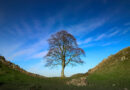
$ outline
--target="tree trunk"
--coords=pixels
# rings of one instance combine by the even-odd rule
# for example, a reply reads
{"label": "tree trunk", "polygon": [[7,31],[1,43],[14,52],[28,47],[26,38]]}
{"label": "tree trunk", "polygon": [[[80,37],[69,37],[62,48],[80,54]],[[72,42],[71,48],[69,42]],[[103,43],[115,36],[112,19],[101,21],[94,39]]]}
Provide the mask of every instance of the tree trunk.
{"label": "tree trunk", "polygon": [[62,66],[61,77],[65,77],[64,73],[65,65],[65,60],[62,61]]}

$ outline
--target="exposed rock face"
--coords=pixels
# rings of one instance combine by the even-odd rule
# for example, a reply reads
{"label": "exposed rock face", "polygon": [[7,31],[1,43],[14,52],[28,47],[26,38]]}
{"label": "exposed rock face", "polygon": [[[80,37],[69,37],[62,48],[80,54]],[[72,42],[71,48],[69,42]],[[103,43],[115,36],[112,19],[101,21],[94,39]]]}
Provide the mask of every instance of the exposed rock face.
{"label": "exposed rock face", "polygon": [[121,61],[124,61],[126,58],[127,57],[123,56],[121,57]]}
{"label": "exposed rock face", "polygon": [[87,82],[86,77],[79,77],[81,78],[73,79],[72,80],[67,82],[67,86],[68,85],[81,86],[86,86],[87,84]]}

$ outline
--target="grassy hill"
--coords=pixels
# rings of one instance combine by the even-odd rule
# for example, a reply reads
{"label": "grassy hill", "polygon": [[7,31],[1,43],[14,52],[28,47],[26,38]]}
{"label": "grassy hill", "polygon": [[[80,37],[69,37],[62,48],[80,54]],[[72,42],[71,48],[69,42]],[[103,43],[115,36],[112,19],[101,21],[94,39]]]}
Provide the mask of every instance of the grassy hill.
{"label": "grassy hill", "polygon": [[44,76],[43,76],[36,74],[28,72],[21,68],[17,65],[16,65],[13,63],[9,61],[5,60],[6,59],[2,56],[0,56],[0,66],[1,74],[4,74],[5,72],[5,74],[10,71],[10,69],[17,71],[18,71],[29,76],[38,77],[46,77]]}
{"label": "grassy hill", "polygon": [[0,90],[66,90],[69,86],[67,87],[66,83],[65,85],[65,80],[67,79],[55,78],[49,78],[41,76],[36,74],[30,73],[20,68],[19,66],[12,63],[6,60],[5,59],[3,56],[0,56]]}
{"label": "grassy hill", "polygon": [[[89,70],[87,73],[83,74],[78,74],[71,76],[73,77],[65,78],[49,78],[41,76],[36,74],[30,73],[22,69],[18,66],[6,60],[5,59],[4,57],[0,56],[0,90],[130,90],[130,47],[128,47],[120,51],[114,55],[109,56],[107,59],[105,59],[95,67],[94,68]],[[65,83],[74,79],[74,78],[76,79],[80,78],[83,77],[87,78],[87,85],[85,86],[80,86],[80,87],[72,85],[68,85]]]}
{"label": "grassy hill", "polygon": [[42,76],[36,74],[30,73],[24,70],[17,65],[14,64],[6,60],[5,59],[3,56],[0,56],[0,90],[83,90],[83,88],[86,89],[83,87],[79,87],[65,84],[67,83],[65,82],[69,80],[72,78],[61,78],[56,77],[50,78]]}
{"label": "grassy hill", "polygon": [[94,68],[89,70],[86,74],[88,75],[88,81],[92,86],[94,85],[96,87],[100,87],[101,89],[104,88],[111,89],[112,87],[118,90],[126,90],[130,89],[130,47],[128,47],[120,51],[114,55],[109,56],[107,59],[105,59],[95,67]]}

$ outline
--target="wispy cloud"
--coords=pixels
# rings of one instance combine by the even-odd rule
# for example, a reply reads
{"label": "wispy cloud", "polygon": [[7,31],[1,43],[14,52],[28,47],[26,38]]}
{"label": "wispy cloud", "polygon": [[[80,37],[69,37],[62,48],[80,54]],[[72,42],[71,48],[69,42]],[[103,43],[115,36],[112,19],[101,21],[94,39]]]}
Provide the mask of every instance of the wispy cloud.
{"label": "wispy cloud", "polygon": [[113,44],[112,42],[108,42],[108,43],[103,44],[100,46],[107,46]]}
{"label": "wispy cloud", "polygon": [[78,41],[78,43],[79,45],[84,44],[86,44],[92,41],[94,39],[91,37],[88,38],[82,41]]}
{"label": "wispy cloud", "polygon": [[[55,23],[55,18],[51,17],[52,18],[48,18],[46,24],[42,26],[42,23],[37,20],[36,20],[32,23],[35,25],[30,25],[30,24],[24,21],[23,20],[21,24],[14,24],[14,26],[10,27],[8,30],[9,35],[15,37],[17,36],[18,37],[13,39],[17,39],[14,41],[19,41],[20,39],[23,44],[23,46],[16,51],[14,51],[16,50],[12,48],[14,52],[10,54],[11,59],[12,58],[15,58],[21,56],[27,56],[27,58],[33,55],[35,58],[38,57],[36,58],[40,57],[40,53],[39,52],[42,50],[45,51],[43,50],[47,48],[47,41],[47,40],[50,34],[50,31],[53,26]],[[36,54],[35,56],[32,54]],[[41,53],[41,54],[45,54],[43,53]],[[30,43],[31,41],[31,45]],[[45,46],[46,48],[44,48]]]}
{"label": "wispy cloud", "polygon": [[68,28],[67,29],[67,30],[75,35],[80,36],[81,36],[81,33],[83,36],[84,32],[86,34],[93,31],[102,26],[107,22],[109,18],[103,18],[100,17],[92,19],[82,22],[81,24],[72,25]]}
{"label": "wispy cloud", "polygon": [[130,22],[128,22],[123,25],[127,26],[130,26]]}
{"label": "wispy cloud", "polygon": [[[43,67],[45,63],[43,60],[40,60],[39,62],[35,64],[28,67],[27,71],[40,74],[43,75],[41,74],[45,75],[41,72],[43,72]],[[42,70],[41,71],[41,69],[42,69]]]}
{"label": "wispy cloud", "polygon": [[[119,30],[115,30],[115,29],[117,29],[117,28],[112,29],[110,31],[112,30],[113,32],[106,32],[106,33],[103,33],[98,36],[97,37],[96,36],[90,37],[82,41],[78,41],[78,44],[83,46],[82,47],[90,47],[90,46],[94,46],[95,40],[97,44],[97,41],[99,41],[99,40],[107,39],[112,37],[116,35],[120,32]],[[107,44],[104,44],[104,46],[112,43],[107,43]],[[88,45],[85,45],[85,44],[88,44]],[[113,30],[115,30],[114,32]],[[89,45],[88,43],[90,43]],[[96,38],[95,37],[96,37]]]}
{"label": "wispy cloud", "polygon": [[45,60],[40,60],[40,61],[36,63],[29,66],[27,70],[27,71],[38,74],[49,77],[60,76],[61,71],[59,70],[61,69],[53,68],[54,69],[45,68],[44,66],[46,62]]}
{"label": "wispy cloud", "polygon": [[98,36],[95,40],[96,41],[98,41],[106,38],[110,38],[116,35],[121,31],[117,30],[116,31],[104,33]]}
{"label": "wispy cloud", "polygon": [[[47,47],[47,43],[46,38],[44,39],[39,40],[41,41],[36,42],[30,46],[27,46],[29,47],[25,49],[21,49],[13,54],[12,57],[13,58],[20,56],[24,56],[22,55],[27,56],[28,59],[31,55],[39,53],[39,51],[45,49],[42,47]],[[43,53],[43,55],[44,55],[44,54]],[[38,55],[37,54],[37,56],[38,56]],[[39,54],[39,56],[40,56],[40,55]]]}
{"label": "wispy cloud", "polygon": [[107,37],[111,37],[116,35],[121,31],[117,30],[107,35]]}
{"label": "wispy cloud", "polygon": [[95,40],[96,41],[100,40],[106,37],[106,34],[102,33],[104,34],[99,35]]}
{"label": "wispy cloud", "polygon": [[[82,41],[80,41],[77,43],[83,47],[83,48],[90,47],[97,45],[99,45],[94,43],[98,43],[98,41],[105,39],[107,39],[115,36],[121,33],[119,29],[117,28],[112,28],[112,29],[105,33],[103,33],[98,36],[96,36],[90,37]],[[109,42],[109,43],[102,44],[101,46],[107,46],[113,44],[113,42]],[[124,31],[124,33],[125,33],[125,32]],[[89,43],[89,44],[88,45],[88,43]]]}
{"label": "wispy cloud", "polygon": [[99,45],[102,46],[107,46],[116,44],[120,42],[121,42],[121,40],[117,40],[117,41],[106,42],[106,43]]}
{"label": "wispy cloud", "polygon": [[84,43],[88,43],[92,41],[93,38],[91,37],[86,39],[85,39]]}
{"label": "wispy cloud", "polygon": [[1,44],[0,49],[0,54],[4,56],[9,60],[13,60],[14,58],[13,59],[12,54],[16,52],[19,48],[22,48],[20,47],[24,44],[21,42],[17,42],[17,44],[10,44],[12,43],[4,45]]}
{"label": "wispy cloud", "polygon": [[82,45],[82,48],[86,48],[95,46],[95,44],[93,43],[89,44],[86,44]]}
{"label": "wispy cloud", "polygon": [[[38,41],[33,43],[32,45],[27,45],[22,47],[24,48],[19,49],[19,50],[12,54],[10,55],[14,58],[15,57],[24,56],[24,55],[28,57],[33,56],[34,58],[38,58],[42,56],[42,53],[44,56],[44,52],[41,52],[39,51],[41,50],[45,51],[43,49],[44,46],[47,46],[47,42],[45,41],[48,39],[44,37],[48,37],[50,33],[50,31],[57,21],[56,18],[60,16],[61,21],[63,17],[62,13],[63,14],[64,12],[63,11],[57,14],[57,15],[46,19],[46,24],[44,25],[38,20],[34,20],[33,25],[30,26],[26,21],[23,21],[21,24],[21,26],[16,24],[14,26],[14,30],[12,30],[12,34],[17,35],[18,35],[17,40],[20,40],[21,37],[23,41],[22,42],[26,44],[26,42],[31,42],[31,38],[32,40],[34,39],[38,39]],[[63,24],[62,28],[64,28],[75,35],[82,36],[84,34],[86,34],[93,31],[102,26],[107,22],[109,18],[103,17],[105,18],[101,17],[97,17],[97,18],[86,20],[79,24],[72,25],[67,28],[65,28]],[[88,38],[80,42],[82,44],[84,44],[89,43],[93,41],[93,38],[91,37]],[[53,32],[57,31],[58,30],[54,30]],[[37,55],[34,55],[35,54]]]}
{"label": "wispy cloud", "polygon": [[129,32],[130,31],[130,27],[127,28],[122,31],[122,35],[123,35]]}
{"label": "wispy cloud", "polygon": [[38,53],[31,57],[32,58],[42,58],[46,55],[48,51],[46,50],[47,51],[43,51]]}
{"label": "wispy cloud", "polygon": [[[91,42],[91,44],[96,42],[95,41],[97,42],[97,41],[102,40],[107,38],[110,38],[117,35],[120,31],[118,30],[118,28],[112,28],[110,31],[110,32],[103,33],[98,36],[97,37],[96,36],[90,37],[82,41],[78,41],[78,43],[79,45],[83,45]],[[90,46],[94,46],[94,45],[90,45]],[[95,38],[96,37],[96,38]],[[84,47],[84,46],[83,46]]]}

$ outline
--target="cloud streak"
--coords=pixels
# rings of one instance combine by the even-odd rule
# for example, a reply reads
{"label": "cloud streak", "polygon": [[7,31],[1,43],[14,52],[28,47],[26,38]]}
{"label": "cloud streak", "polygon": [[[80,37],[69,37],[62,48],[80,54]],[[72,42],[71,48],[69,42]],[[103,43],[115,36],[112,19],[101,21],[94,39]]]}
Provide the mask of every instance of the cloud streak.
{"label": "cloud streak", "polygon": [[34,58],[42,58],[46,55],[48,51],[46,50],[47,51],[43,51],[38,53],[31,57]]}
{"label": "cloud streak", "polygon": [[81,35],[86,34],[95,30],[102,26],[107,22],[109,18],[102,18],[98,17],[100,18],[96,18],[85,21],[80,24],[72,25],[68,28],[67,29],[67,30],[75,35],[80,36],[81,34],[83,34]]}
{"label": "cloud streak", "polygon": [[[21,49],[13,54],[11,57],[13,58],[21,56],[27,56],[27,58],[28,58],[34,54],[37,54],[37,56],[35,56],[35,58],[39,56],[40,58],[40,54],[42,54],[41,52],[39,55],[36,53],[40,53],[38,52],[44,49],[43,47],[47,47],[47,43],[46,39],[41,39],[40,41],[36,42],[30,46],[27,46],[29,47],[25,49]],[[43,54],[44,56],[44,53]]]}
{"label": "cloud streak", "polygon": [[93,41],[93,39],[94,38],[90,37],[88,38],[83,41],[79,41],[78,43],[79,45],[86,44]]}
{"label": "cloud streak", "polygon": [[106,38],[110,38],[116,35],[121,31],[117,30],[109,33],[108,32],[106,33],[104,33],[98,36],[95,40],[96,41],[98,41]]}
{"label": "cloud streak", "polygon": [[104,34],[99,35],[95,40],[96,41],[100,40],[106,37],[106,34],[102,33]]}

